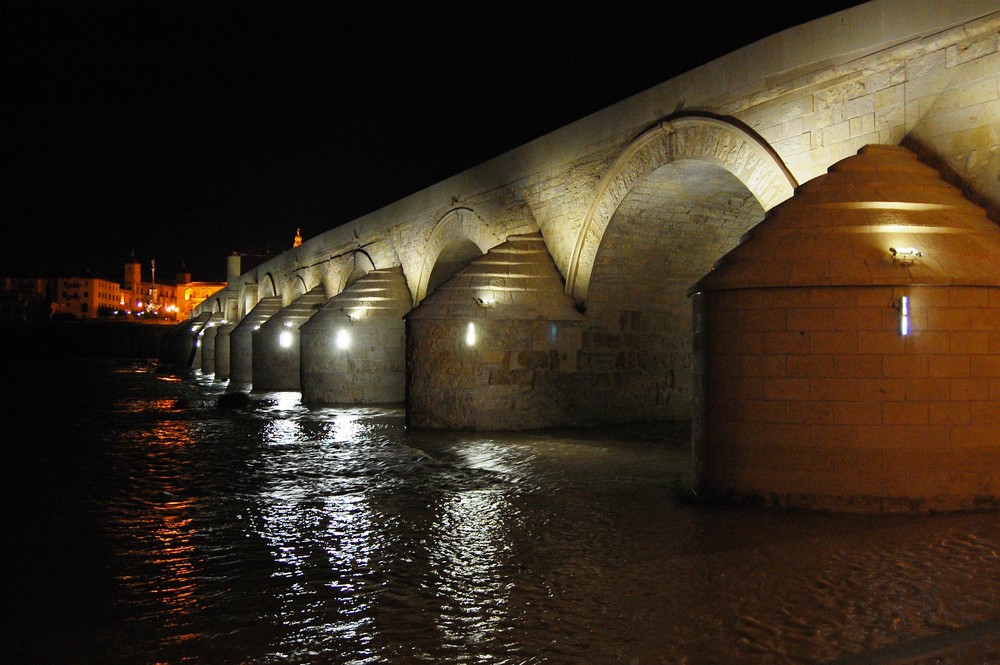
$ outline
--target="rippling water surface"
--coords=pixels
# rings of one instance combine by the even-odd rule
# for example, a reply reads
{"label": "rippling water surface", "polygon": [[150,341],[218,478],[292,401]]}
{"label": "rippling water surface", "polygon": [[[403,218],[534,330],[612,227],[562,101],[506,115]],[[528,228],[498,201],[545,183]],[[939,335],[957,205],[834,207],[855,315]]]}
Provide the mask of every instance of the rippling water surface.
{"label": "rippling water surface", "polygon": [[[217,409],[223,386],[199,375],[182,379],[143,362],[5,361],[6,507],[13,543],[5,560],[9,613],[5,662],[148,663],[819,663],[1000,619],[1000,516],[987,514],[888,517],[757,511],[681,501],[688,481],[688,429],[672,425],[516,434],[407,431],[401,409],[306,409],[295,393],[254,394],[248,411]],[[994,638],[907,663],[1000,663],[1000,638]]]}

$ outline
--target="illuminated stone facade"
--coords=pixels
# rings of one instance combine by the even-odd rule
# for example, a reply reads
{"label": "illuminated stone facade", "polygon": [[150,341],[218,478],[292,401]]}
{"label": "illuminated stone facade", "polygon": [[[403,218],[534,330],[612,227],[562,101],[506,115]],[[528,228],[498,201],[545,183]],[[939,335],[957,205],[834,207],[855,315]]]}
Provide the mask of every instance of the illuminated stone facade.
{"label": "illuminated stone facade", "polygon": [[395,267],[382,270],[373,270],[362,276],[325,304],[320,311],[301,327],[301,390],[303,402],[309,404],[401,404],[405,397],[405,352],[403,316],[411,309],[412,301],[401,268]]}
{"label": "illuminated stone facade", "polygon": [[436,290],[406,317],[407,365],[407,413],[410,426],[482,429],[513,429],[576,424],[578,415],[571,402],[583,319],[564,290],[564,284],[547,251],[539,233],[514,237],[475,260]]}
{"label": "illuminated stone facade", "polygon": [[[515,427],[690,419],[698,392],[693,360],[692,311],[687,290],[772,210],[833,165],[867,145],[904,145],[994,218],[1000,220],[1000,10],[995,4],[961,0],[948,3],[876,0],[759,41],[360,218],[323,232],[229,280],[229,287],[194,309],[193,316],[226,316],[215,335],[216,377],[225,377],[227,362],[235,385],[253,385],[251,329],[316,288],[335,298],[366,271],[399,269],[416,309],[407,319],[420,343],[407,338],[410,396],[428,408],[426,426]],[[531,384],[504,364],[487,368],[494,356],[461,365],[452,378],[428,375],[435,367],[445,375],[464,351],[455,324],[473,302],[451,303],[447,315],[430,317],[431,298],[454,285],[447,278],[479,258],[511,240],[536,236],[562,282],[560,300],[569,297],[573,314],[561,318],[578,338],[578,348],[560,350],[559,370],[539,368]],[[515,337],[534,325],[513,317],[481,320],[505,354],[517,354]],[[460,384],[466,392],[448,413],[431,404],[437,386],[449,396]],[[319,357],[314,362],[332,368],[333,357]]]}
{"label": "illuminated stone facade", "polygon": [[1000,228],[907,150],[893,146],[870,146],[803,186],[792,199],[780,205],[694,287],[696,350],[695,466],[702,491],[743,496],[781,505],[877,511],[981,508],[1000,504]]}

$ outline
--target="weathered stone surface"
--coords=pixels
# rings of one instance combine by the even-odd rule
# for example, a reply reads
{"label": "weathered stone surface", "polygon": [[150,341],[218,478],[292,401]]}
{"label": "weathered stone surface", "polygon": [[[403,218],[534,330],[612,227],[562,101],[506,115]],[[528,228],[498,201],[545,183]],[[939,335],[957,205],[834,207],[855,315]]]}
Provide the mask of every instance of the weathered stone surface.
{"label": "weathered stone surface", "polygon": [[320,285],[299,296],[263,321],[252,337],[252,382],[254,391],[300,391],[300,327],[312,318],[327,300],[324,286]]}
{"label": "weathered stone surface", "polygon": [[[1000,506],[1000,343],[1000,318],[993,309],[1000,301],[1000,228],[904,148],[872,145],[801,188],[794,198],[777,207],[695,287],[695,465],[701,491],[742,496],[780,505],[875,511],[971,509]],[[889,253],[889,246],[918,246],[923,256],[904,259]]]}
{"label": "weathered stone surface", "polygon": [[235,384],[252,384],[253,380],[253,336],[259,327],[281,308],[281,299],[277,296],[262,298],[255,306],[233,329],[230,333],[230,381]]}
{"label": "weathered stone surface", "polygon": [[400,267],[371,271],[326,303],[320,311],[301,327],[301,389],[303,404],[383,404],[404,402],[405,385],[405,346],[403,317],[411,308],[412,298]]}
{"label": "weathered stone surface", "polygon": [[[316,286],[335,296],[365,272],[393,267],[401,269],[415,305],[460,266],[512,236],[538,232],[585,320],[559,335],[578,334],[579,352],[560,352],[558,369],[535,378],[533,398],[550,382],[560,409],[579,414],[576,422],[687,418],[692,405],[690,306],[682,293],[768,211],[791,196],[794,187],[824,174],[831,165],[869,144],[904,144],[995,219],[1000,219],[1000,53],[1000,9],[994,1],[957,0],[945,3],[877,0],[761,40],[360,218],[342,223],[235,278],[226,292],[203,303],[199,311],[225,312],[230,321],[253,313],[259,302],[276,297],[285,305]],[[239,326],[216,335],[216,379],[226,375],[219,358],[223,339],[229,338],[233,380],[251,381],[249,331]],[[788,278],[827,278],[831,287],[841,283],[818,245],[807,262],[776,255],[772,269]],[[511,372],[518,359],[498,360],[505,348],[484,342],[482,361]],[[457,318],[468,304],[450,303],[441,314]],[[498,266],[492,279],[507,279]],[[534,343],[524,350],[544,351]]]}
{"label": "weathered stone surface", "polygon": [[407,413],[410,426],[482,429],[525,429],[576,423],[576,416],[571,407],[572,378],[581,341],[580,328],[583,318],[576,310],[539,233],[511,237],[447,281],[407,316]]}

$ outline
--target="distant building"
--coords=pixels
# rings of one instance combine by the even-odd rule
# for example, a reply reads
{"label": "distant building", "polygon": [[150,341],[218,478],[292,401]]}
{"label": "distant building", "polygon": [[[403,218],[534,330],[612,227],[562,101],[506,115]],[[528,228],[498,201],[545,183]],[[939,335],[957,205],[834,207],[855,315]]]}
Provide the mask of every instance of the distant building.
{"label": "distant building", "polygon": [[143,316],[160,319],[181,320],[188,318],[195,306],[226,286],[226,282],[213,282],[193,281],[184,264],[174,280],[157,279],[155,275],[155,261],[150,261],[150,282],[142,281],[142,267],[133,253],[125,264],[124,271],[124,279],[121,289],[120,307],[125,307],[130,316]]}
{"label": "distant building", "polygon": [[91,272],[76,276],[48,278],[42,277],[4,277],[0,294],[0,320],[38,321],[61,316],[79,319],[124,318],[154,322],[172,322],[188,318],[195,306],[226,286],[226,282],[212,282],[192,281],[191,276],[184,265],[174,280],[164,280],[155,276],[155,261],[150,261],[150,280],[142,280],[142,266],[133,252],[124,265],[123,281],[119,282]]}
{"label": "distant building", "polygon": [[121,285],[116,282],[95,274],[73,277],[59,277],[52,280],[53,284],[51,311],[53,315],[69,315],[78,319],[92,319],[111,311],[118,306],[121,296]]}
{"label": "distant building", "polygon": [[41,321],[46,320],[51,316],[50,297],[48,291],[49,280],[43,277],[4,277],[3,282],[3,287],[0,291],[0,321]]}

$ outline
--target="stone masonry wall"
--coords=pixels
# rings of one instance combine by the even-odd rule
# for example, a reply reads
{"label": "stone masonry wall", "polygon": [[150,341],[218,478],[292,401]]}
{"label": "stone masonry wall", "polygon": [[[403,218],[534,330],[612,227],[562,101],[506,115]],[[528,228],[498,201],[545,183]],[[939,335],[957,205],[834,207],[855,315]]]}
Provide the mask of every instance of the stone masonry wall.
{"label": "stone masonry wall", "polygon": [[[704,402],[698,406],[695,422],[696,465],[704,490],[748,496],[783,505],[865,510],[964,509],[997,505],[1000,500],[1000,289],[992,287],[905,287],[756,289],[699,294],[696,382],[704,383]],[[910,335],[900,335],[898,301],[905,294],[911,299]]]}
{"label": "stone masonry wall", "polygon": [[[901,3],[879,0],[849,11],[838,21],[821,21],[769,38],[708,64],[373,213],[306,240],[302,246],[262,265],[261,271],[282,275],[275,280],[281,285],[303,265],[311,265],[307,288],[324,280],[324,271],[334,270],[330,255],[364,245],[380,268],[402,264],[412,291],[424,262],[424,250],[436,222],[457,206],[471,206],[500,242],[510,234],[540,228],[558,268],[566,276],[581,227],[601,181],[616,158],[642,130],[680,108],[734,118],[762,136],[801,183],[823,173],[830,164],[854,153],[865,143],[903,143],[944,171],[995,217],[1000,215],[1000,126],[1000,12],[888,44],[869,27],[882,23],[904,32],[908,23],[925,25],[928,15],[947,15],[950,8],[936,3],[905,3],[907,11],[888,19]],[[257,277],[248,273],[239,278],[250,285]],[[867,53],[857,39],[869,39]]]}
{"label": "stone masonry wall", "polygon": [[580,345],[580,321],[476,319],[476,343],[470,346],[466,341],[468,319],[407,319],[407,396],[408,424],[413,427],[465,429],[526,429],[576,424],[576,413],[570,401],[575,385],[572,381],[576,355]]}
{"label": "stone masonry wall", "polygon": [[[460,232],[499,243],[512,234],[538,229],[559,271],[566,278],[593,205],[618,160],[644,131],[680,111],[738,122],[769,145],[799,183],[807,182],[866,143],[904,143],[1000,220],[1000,12],[989,3],[876,0],[837,15],[786,31],[723,57],[360,218],[342,223],[243,275],[237,280],[245,310],[268,292],[260,286],[272,279],[286,305],[297,276],[304,278],[306,290],[323,283],[331,296],[344,285],[349,253],[361,247],[371,256],[377,269],[401,265],[411,290],[415,293],[439,223],[457,210],[469,210],[467,225]],[[596,402],[607,403],[603,396],[617,396],[621,408],[608,409],[610,418],[641,419],[657,412],[659,395],[643,377],[633,374],[627,352],[623,374],[616,364]],[[687,250],[696,264],[709,265],[719,257],[717,243],[704,236],[701,243],[696,236]],[[647,285],[663,277],[652,268],[656,261],[634,261],[632,283]],[[238,344],[233,347],[234,378],[249,352]],[[630,317],[655,322],[656,312],[629,307]],[[595,340],[608,329],[604,321],[589,326],[588,340]],[[617,250],[626,255],[651,251],[646,245]],[[703,161],[718,165],[711,146],[705,146]],[[668,362],[681,370],[691,362],[678,357]],[[594,239],[598,243],[617,241],[613,235]],[[623,385],[636,387],[629,395],[618,390]],[[216,306],[208,299],[199,311]],[[600,309],[580,301],[591,313]],[[581,392],[588,382],[578,379]],[[672,154],[663,152],[664,165]]]}

